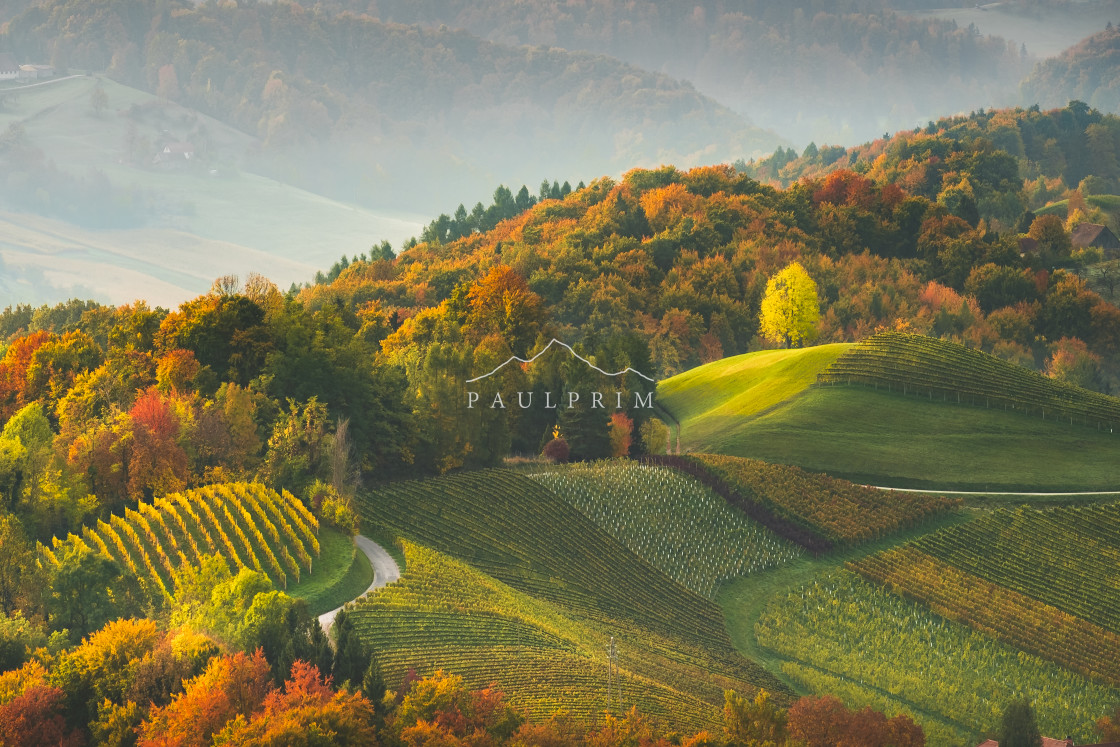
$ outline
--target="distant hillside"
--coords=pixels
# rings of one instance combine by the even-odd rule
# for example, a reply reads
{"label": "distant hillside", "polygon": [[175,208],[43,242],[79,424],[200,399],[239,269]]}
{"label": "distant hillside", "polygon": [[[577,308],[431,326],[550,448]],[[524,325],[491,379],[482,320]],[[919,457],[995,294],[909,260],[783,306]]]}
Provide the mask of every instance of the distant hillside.
{"label": "distant hillside", "polygon": [[[24,90],[0,89],[0,259],[6,270],[0,278],[0,307],[16,303],[56,303],[74,295],[125,304],[142,295],[147,301],[171,307],[207,289],[218,275],[259,273],[284,286],[307,280],[342,254],[357,255],[384,238],[398,243],[420,231],[420,220],[410,215],[393,216],[341,203],[243,169],[259,141],[196,111],[106,79],[82,76]],[[104,98],[99,109],[92,105],[98,90]]]}
{"label": "distant hillside", "polygon": [[112,78],[195,108],[262,139],[265,154],[254,167],[332,197],[394,205],[451,205],[499,182],[534,183],[548,173],[588,178],[638,165],[709,163],[769,151],[782,139],[762,131],[685,83],[605,57],[542,47],[514,47],[482,40],[463,30],[425,30],[285,3],[250,5],[143,1],[124,8],[112,3],[56,0],[13,19],[1,41],[23,58],[48,60],[59,66],[106,70]]}
{"label": "distant hillside", "polygon": [[609,54],[647,69],[660,70],[688,81],[738,112],[802,145],[810,140],[857,141],[953,111],[1013,103],[1016,84],[1029,69],[1032,61],[1021,55],[1020,45],[978,33],[966,23],[904,16],[909,11],[947,5],[923,1],[852,0],[842,3],[745,1],[680,3],[655,0],[621,3],[567,3],[465,0],[327,0],[326,5],[365,12],[387,21],[462,28],[496,42],[552,46]]}
{"label": "distant hillside", "polygon": [[1059,56],[1041,62],[1022,83],[1021,94],[1024,100],[1044,106],[1060,106],[1072,99],[1080,100],[1104,112],[1120,114],[1120,29],[1109,22],[1108,28],[1085,39],[1066,50]]}

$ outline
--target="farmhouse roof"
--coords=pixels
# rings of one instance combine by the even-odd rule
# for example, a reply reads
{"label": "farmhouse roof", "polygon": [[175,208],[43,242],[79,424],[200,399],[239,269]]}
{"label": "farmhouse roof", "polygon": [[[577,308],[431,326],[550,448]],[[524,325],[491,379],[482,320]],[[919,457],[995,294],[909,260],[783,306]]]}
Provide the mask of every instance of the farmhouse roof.
{"label": "farmhouse roof", "polygon": [[19,66],[11,55],[5,52],[0,52],[0,74],[9,74],[18,72]]}
{"label": "farmhouse roof", "polygon": [[1038,251],[1038,240],[1028,236],[1019,237],[1018,243],[1019,243],[1020,252],[1024,254],[1033,253]]}
{"label": "farmhouse roof", "polygon": [[1071,236],[1071,242],[1074,247],[1103,246],[1111,247],[1117,245],[1117,238],[1108,227],[1099,224],[1081,223],[1076,227]]}

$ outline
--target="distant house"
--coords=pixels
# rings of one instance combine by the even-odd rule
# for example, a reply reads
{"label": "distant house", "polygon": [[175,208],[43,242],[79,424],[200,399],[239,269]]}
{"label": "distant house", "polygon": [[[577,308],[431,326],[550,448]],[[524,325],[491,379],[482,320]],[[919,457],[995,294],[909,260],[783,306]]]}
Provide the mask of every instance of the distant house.
{"label": "distant house", "polygon": [[1120,252],[1120,240],[1107,226],[1088,223],[1080,223],[1071,235],[1071,242],[1074,249],[1087,248],[1092,247],[1116,252]]}
{"label": "distant house", "polygon": [[41,79],[54,77],[55,71],[54,67],[50,65],[43,65],[30,64],[19,66],[18,78],[23,79]]}
{"label": "distant house", "polygon": [[0,80],[6,80],[15,79],[19,77],[20,68],[13,57],[7,53],[0,53]]}
{"label": "distant house", "polygon": [[1039,250],[1039,245],[1037,240],[1028,236],[1021,236],[1018,241],[1021,256],[1025,256],[1031,254],[1037,254]]}
{"label": "distant house", "polygon": [[195,151],[193,145],[188,142],[169,142],[164,145],[154,157],[154,163],[162,165],[174,166],[183,165],[195,159]]}

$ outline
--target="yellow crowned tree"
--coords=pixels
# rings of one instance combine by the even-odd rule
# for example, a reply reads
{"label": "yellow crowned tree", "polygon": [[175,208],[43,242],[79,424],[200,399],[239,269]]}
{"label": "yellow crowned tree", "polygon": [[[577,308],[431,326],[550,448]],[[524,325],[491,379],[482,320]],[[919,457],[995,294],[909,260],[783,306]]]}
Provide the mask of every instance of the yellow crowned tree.
{"label": "yellow crowned tree", "polygon": [[816,338],[817,332],[816,326],[820,315],[816,283],[799,262],[793,262],[768,280],[765,295],[761,303],[760,314],[760,332],[765,339],[789,347],[800,346]]}

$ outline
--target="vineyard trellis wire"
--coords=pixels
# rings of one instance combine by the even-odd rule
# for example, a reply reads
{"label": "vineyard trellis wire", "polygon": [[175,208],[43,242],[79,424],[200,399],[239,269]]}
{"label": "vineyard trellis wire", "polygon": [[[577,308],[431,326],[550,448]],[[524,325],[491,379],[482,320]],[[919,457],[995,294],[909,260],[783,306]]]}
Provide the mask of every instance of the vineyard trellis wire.
{"label": "vineyard trellis wire", "polygon": [[1005,410],[1071,425],[1080,425],[1114,435],[1120,427],[1120,399],[1050,379],[1041,374],[956,343],[918,335],[889,331],[876,334],[845,352],[817,376],[817,385],[858,385],[950,403]]}

